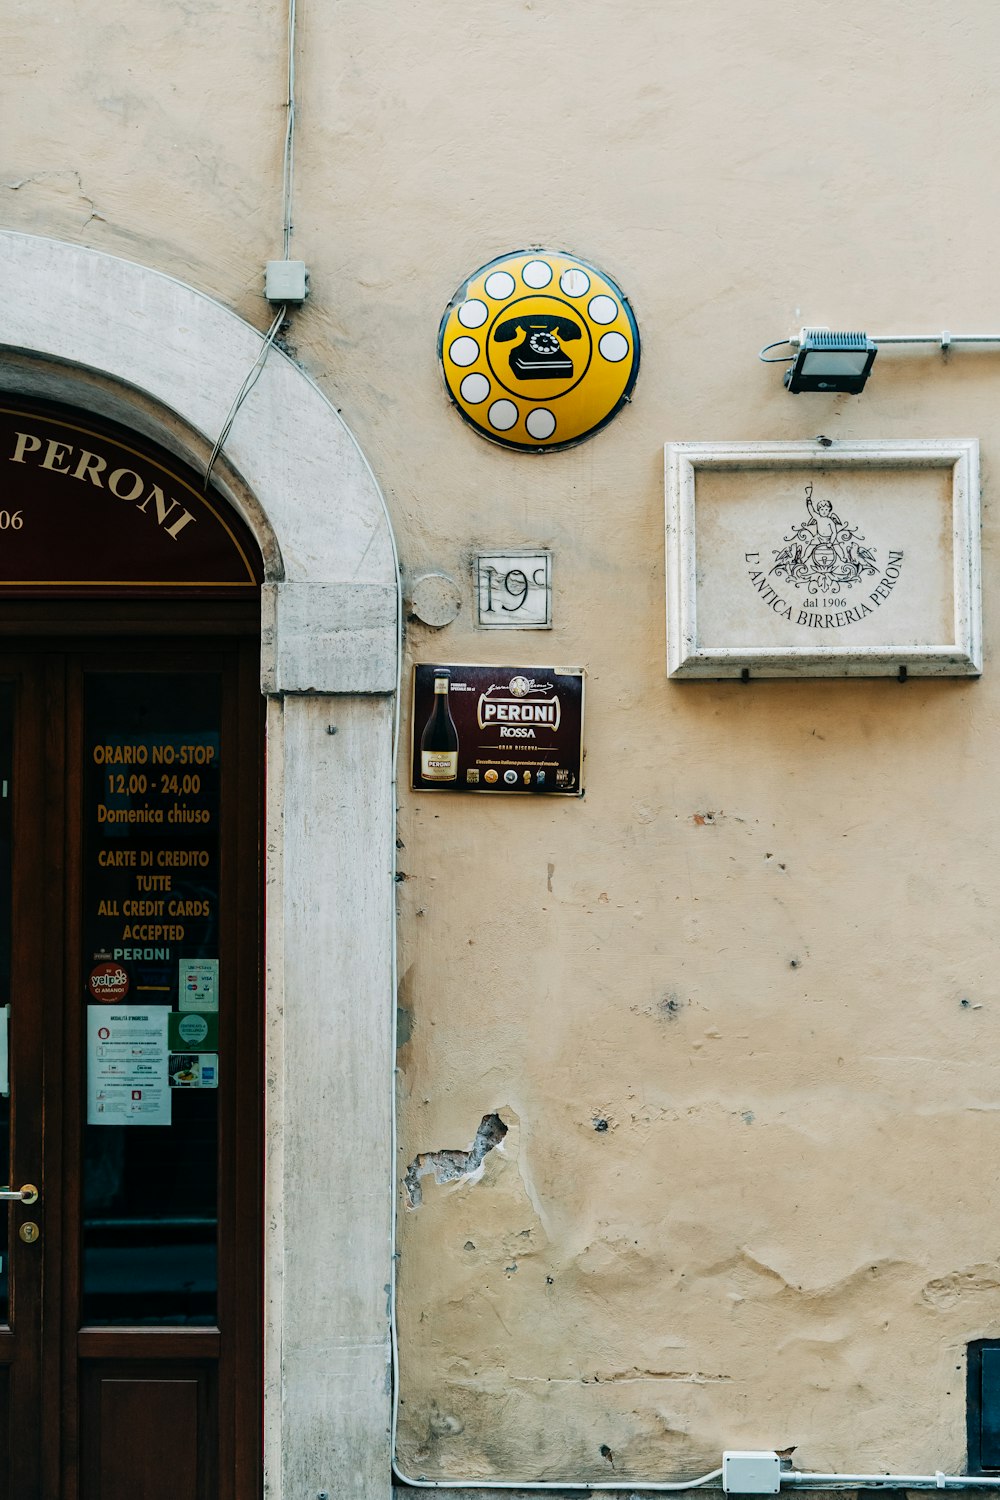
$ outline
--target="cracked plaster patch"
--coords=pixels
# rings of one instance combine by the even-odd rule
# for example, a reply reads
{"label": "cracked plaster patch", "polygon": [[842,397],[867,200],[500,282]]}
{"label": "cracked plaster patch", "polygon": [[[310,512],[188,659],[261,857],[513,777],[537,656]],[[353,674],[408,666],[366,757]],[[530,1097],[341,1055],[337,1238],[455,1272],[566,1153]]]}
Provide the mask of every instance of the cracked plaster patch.
{"label": "cracked plaster patch", "polygon": [[404,1178],[408,1207],[417,1208],[422,1202],[421,1177],[433,1172],[436,1183],[443,1185],[464,1179],[474,1181],[480,1172],[486,1155],[503,1141],[509,1130],[496,1112],[483,1116],[471,1147],[467,1151],[450,1149],[421,1153],[410,1163]]}

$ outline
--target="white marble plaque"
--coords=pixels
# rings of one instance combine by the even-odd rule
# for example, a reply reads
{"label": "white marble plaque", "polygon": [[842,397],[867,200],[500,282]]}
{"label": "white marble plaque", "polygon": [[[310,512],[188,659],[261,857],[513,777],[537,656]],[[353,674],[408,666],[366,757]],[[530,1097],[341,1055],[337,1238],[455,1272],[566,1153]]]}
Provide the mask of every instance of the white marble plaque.
{"label": "white marble plaque", "polygon": [[550,629],[552,624],[552,554],[547,551],[508,550],[499,552],[477,554],[474,563],[479,626],[491,629]]}
{"label": "white marble plaque", "polygon": [[902,675],[977,675],[981,669],[978,443],[974,440],[815,443],[667,444],[667,586],[668,670],[671,677]]}

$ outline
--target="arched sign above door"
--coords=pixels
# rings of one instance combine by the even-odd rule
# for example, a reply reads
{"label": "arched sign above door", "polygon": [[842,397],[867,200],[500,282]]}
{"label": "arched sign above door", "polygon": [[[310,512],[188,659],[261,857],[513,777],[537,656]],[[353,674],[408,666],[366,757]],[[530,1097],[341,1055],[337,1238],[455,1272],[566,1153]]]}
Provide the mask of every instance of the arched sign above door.
{"label": "arched sign above door", "polygon": [[0,397],[0,596],[163,596],[252,598],[260,588],[262,573],[258,548],[250,533],[228,506],[200,487],[198,476],[177,460],[139,438],[100,419],[57,406],[25,405]]}

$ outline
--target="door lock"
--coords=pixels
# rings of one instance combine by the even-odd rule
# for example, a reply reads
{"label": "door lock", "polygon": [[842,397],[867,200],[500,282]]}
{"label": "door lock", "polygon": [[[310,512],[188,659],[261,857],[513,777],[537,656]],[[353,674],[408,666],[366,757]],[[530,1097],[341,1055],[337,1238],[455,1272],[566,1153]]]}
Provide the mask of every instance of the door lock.
{"label": "door lock", "polygon": [[39,1197],[38,1188],[33,1184],[29,1183],[18,1189],[12,1189],[6,1186],[0,1189],[0,1201],[6,1201],[21,1202],[28,1205],[36,1203]]}
{"label": "door lock", "polygon": [[19,1235],[22,1241],[29,1244],[37,1241],[40,1236],[40,1230],[38,1225],[31,1221],[26,1221],[19,1227]]}

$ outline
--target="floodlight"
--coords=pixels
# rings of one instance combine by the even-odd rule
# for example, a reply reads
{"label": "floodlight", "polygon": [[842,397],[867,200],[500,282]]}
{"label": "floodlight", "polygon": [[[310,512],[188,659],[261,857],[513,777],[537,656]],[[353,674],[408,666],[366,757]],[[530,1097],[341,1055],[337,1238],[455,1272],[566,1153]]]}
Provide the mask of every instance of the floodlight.
{"label": "floodlight", "polygon": [[790,393],[810,392],[859,394],[865,386],[877,352],[877,345],[863,332],[836,332],[824,329],[803,329],[798,339],[799,347],[794,362],[785,375],[785,384]]}

